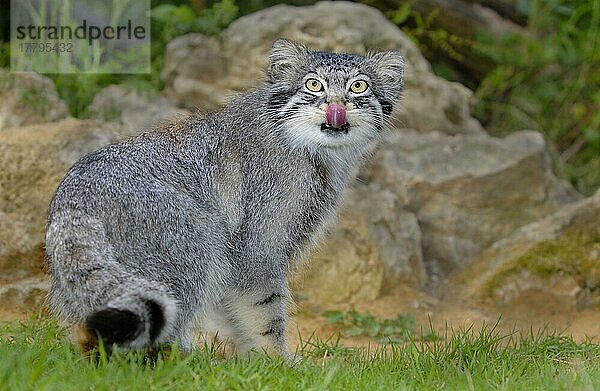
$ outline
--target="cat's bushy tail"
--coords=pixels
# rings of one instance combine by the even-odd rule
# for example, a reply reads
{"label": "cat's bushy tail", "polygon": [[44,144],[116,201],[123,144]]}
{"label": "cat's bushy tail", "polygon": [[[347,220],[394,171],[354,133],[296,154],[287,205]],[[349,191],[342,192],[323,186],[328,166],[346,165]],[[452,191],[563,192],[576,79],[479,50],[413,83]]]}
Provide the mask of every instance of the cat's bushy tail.
{"label": "cat's bushy tail", "polygon": [[121,347],[135,349],[142,349],[154,347],[161,343],[170,342],[169,334],[172,327],[175,313],[175,302],[165,291],[156,285],[143,280],[132,280],[127,282],[128,286],[121,290],[109,301],[89,314],[85,320],[85,328],[91,339],[100,337],[107,347],[116,344]]}
{"label": "cat's bushy tail", "polygon": [[170,342],[177,309],[175,300],[162,283],[146,279],[138,274],[134,275],[130,268],[118,262],[112,247],[107,239],[104,227],[98,220],[70,214],[68,219],[56,219],[49,224],[46,237],[47,262],[52,278],[49,300],[50,308],[69,323],[73,324],[78,331],[76,338],[85,350],[96,345],[99,337],[108,348],[114,344],[127,349],[142,349],[154,347],[162,343]]}

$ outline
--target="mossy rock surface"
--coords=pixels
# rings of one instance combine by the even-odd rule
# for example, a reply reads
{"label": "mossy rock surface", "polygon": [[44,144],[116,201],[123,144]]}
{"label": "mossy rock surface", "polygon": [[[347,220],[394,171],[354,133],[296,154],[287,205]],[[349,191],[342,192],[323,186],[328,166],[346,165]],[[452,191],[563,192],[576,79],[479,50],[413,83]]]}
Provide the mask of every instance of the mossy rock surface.
{"label": "mossy rock surface", "polygon": [[498,242],[480,256],[474,264],[464,269],[454,277],[454,281],[467,287],[465,294],[480,300],[490,300],[504,306],[525,291],[533,289],[544,291],[552,295],[561,297],[579,308],[600,305],[600,191],[594,196],[569,205],[558,212],[542,220],[519,229],[510,236]]}

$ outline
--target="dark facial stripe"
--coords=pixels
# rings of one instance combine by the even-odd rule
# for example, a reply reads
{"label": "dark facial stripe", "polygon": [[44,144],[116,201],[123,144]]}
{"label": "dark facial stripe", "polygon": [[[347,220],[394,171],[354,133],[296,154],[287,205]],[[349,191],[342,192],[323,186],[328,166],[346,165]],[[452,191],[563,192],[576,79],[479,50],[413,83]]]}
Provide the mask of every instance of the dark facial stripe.
{"label": "dark facial stripe", "polygon": [[312,105],[316,105],[317,99],[315,99],[309,102],[305,100],[303,101],[295,102],[281,111],[281,112],[282,117],[284,113],[292,113],[307,106]]}
{"label": "dark facial stripe", "polygon": [[273,92],[270,96],[268,101],[269,107],[278,108],[285,106],[294,95],[296,93],[293,91],[286,90],[284,91],[279,91]]}
{"label": "dark facial stripe", "polygon": [[304,101],[314,102],[320,99],[321,99],[321,97],[303,90],[301,90],[297,93],[302,96]]}
{"label": "dark facial stripe", "polygon": [[354,100],[357,104],[358,102],[359,107],[362,106],[366,106],[370,104],[372,100],[375,100],[373,96],[371,95],[365,95],[367,96],[363,96],[355,97]]}
{"label": "dark facial stripe", "polygon": [[263,300],[256,303],[255,304],[256,306],[260,306],[265,305],[272,303],[276,300],[280,299],[284,296],[278,293],[272,293],[272,294]]}
{"label": "dark facial stripe", "polygon": [[381,91],[374,91],[375,98],[376,98],[380,105],[382,110],[382,113],[386,116],[390,116],[392,112],[393,107],[393,103],[388,101],[381,93]]}
{"label": "dark facial stripe", "polygon": [[386,116],[390,116],[392,112],[393,108],[393,104],[385,100],[380,100],[379,102],[381,106],[383,114]]}

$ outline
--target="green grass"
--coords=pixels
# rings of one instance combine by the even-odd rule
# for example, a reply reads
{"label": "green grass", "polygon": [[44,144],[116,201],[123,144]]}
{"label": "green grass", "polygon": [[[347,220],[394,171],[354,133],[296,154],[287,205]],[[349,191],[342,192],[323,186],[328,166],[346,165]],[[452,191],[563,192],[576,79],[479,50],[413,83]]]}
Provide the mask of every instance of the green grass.
{"label": "green grass", "polygon": [[147,360],[139,353],[116,353],[109,357],[101,353],[97,359],[89,359],[71,346],[62,330],[51,320],[40,318],[21,323],[13,322],[0,325],[0,390],[75,390],[92,389],[96,390],[209,389],[223,390],[286,389],[311,390],[361,389],[369,390],[416,389],[541,389],[590,390],[600,388],[600,346],[590,343],[576,343],[570,338],[552,334],[531,334],[523,337],[499,335],[495,328],[485,328],[481,331],[465,330],[449,333],[439,341],[424,343],[415,340],[404,344],[368,350],[344,347],[334,338],[324,341],[313,338],[302,342],[299,353],[304,357],[303,361],[291,367],[279,358],[270,358],[262,354],[225,360],[208,351],[198,351],[186,356],[175,351],[164,352],[154,361]]}

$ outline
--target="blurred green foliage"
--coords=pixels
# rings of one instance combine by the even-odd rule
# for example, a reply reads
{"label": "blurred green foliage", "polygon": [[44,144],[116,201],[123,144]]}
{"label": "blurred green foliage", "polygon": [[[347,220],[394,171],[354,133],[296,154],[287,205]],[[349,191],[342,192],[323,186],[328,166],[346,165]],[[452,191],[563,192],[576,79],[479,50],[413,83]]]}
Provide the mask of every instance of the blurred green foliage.
{"label": "blurred green foliage", "polygon": [[79,118],[85,118],[88,114],[88,107],[91,103],[94,97],[100,90],[109,85],[121,83],[127,75],[103,74],[95,74],[76,73],[72,74],[47,74],[46,76],[52,79],[55,83],[59,97],[64,100],[72,116]]}
{"label": "blurred green foliage", "polygon": [[0,67],[4,67],[6,68],[10,67],[10,43],[8,40],[4,42],[0,42]]}
{"label": "blurred green foliage", "polygon": [[210,35],[217,35],[233,21],[239,16],[239,9],[236,5],[233,0],[223,0],[216,3],[210,8],[204,10],[198,15],[190,5],[182,4],[177,6],[172,4],[162,4],[152,9],[151,17],[156,26],[160,29],[160,39],[168,41],[173,38],[179,35],[190,32],[198,32]]}
{"label": "blurred green foliage", "polygon": [[[398,9],[389,11],[386,14],[391,21],[402,28],[402,29],[415,43],[421,51],[425,52],[434,49],[438,49],[457,61],[463,61],[464,57],[458,49],[464,47],[471,45],[471,40],[457,35],[435,26],[435,20],[440,17],[440,12],[438,8],[426,15],[423,15],[414,9],[410,2],[404,2]],[[447,68],[445,72],[451,72]]]}
{"label": "blurred green foliage", "polygon": [[521,129],[533,129],[544,133],[560,155],[564,173],[582,194],[590,194],[600,186],[600,0],[520,0],[520,11],[528,14],[528,35],[512,34],[507,36],[498,44],[483,34],[476,47],[495,62],[496,66],[482,81],[476,92],[478,103],[476,113],[492,134],[501,135]]}
{"label": "blurred green foliage", "polygon": [[[414,337],[414,333],[417,328],[417,322],[413,315],[409,314],[400,314],[392,319],[385,319],[377,318],[368,312],[360,313],[353,308],[346,312],[334,310],[330,311],[325,311],[323,314],[329,324],[334,324],[340,327],[342,332],[346,337],[367,336],[375,339],[380,343],[400,343],[408,340]],[[432,341],[441,339],[431,330],[426,333],[421,333],[419,339]]]}
{"label": "blurred green foliage", "polygon": [[50,102],[45,96],[41,94],[39,90],[34,88],[25,88],[21,93],[18,103],[28,105],[36,112],[43,115],[47,113],[50,108]]}
{"label": "blurred green foliage", "polygon": [[323,313],[329,324],[336,324],[341,327],[343,333],[346,337],[363,336],[368,336],[377,339],[380,343],[401,342],[409,338],[412,334],[416,327],[416,320],[411,314],[400,314],[394,319],[379,319],[375,317],[368,312],[360,313],[354,309],[352,309],[346,312],[338,311],[327,311]]}
{"label": "blurred green foliage", "polygon": [[105,87],[111,84],[122,84],[137,91],[158,91],[164,88],[164,84],[160,77],[160,73],[164,65],[164,57],[167,43],[175,37],[191,32],[199,32],[211,35],[217,35],[233,21],[239,15],[239,11],[233,0],[223,0],[213,3],[209,8],[204,8],[204,3],[192,0],[180,4],[163,1],[152,1],[151,22],[151,69],[149,74],[56,74],[46,75],[55,81],[58,94],[66,103],[73,117],[83,118],[88,115],[87,109],[96,94]]}

